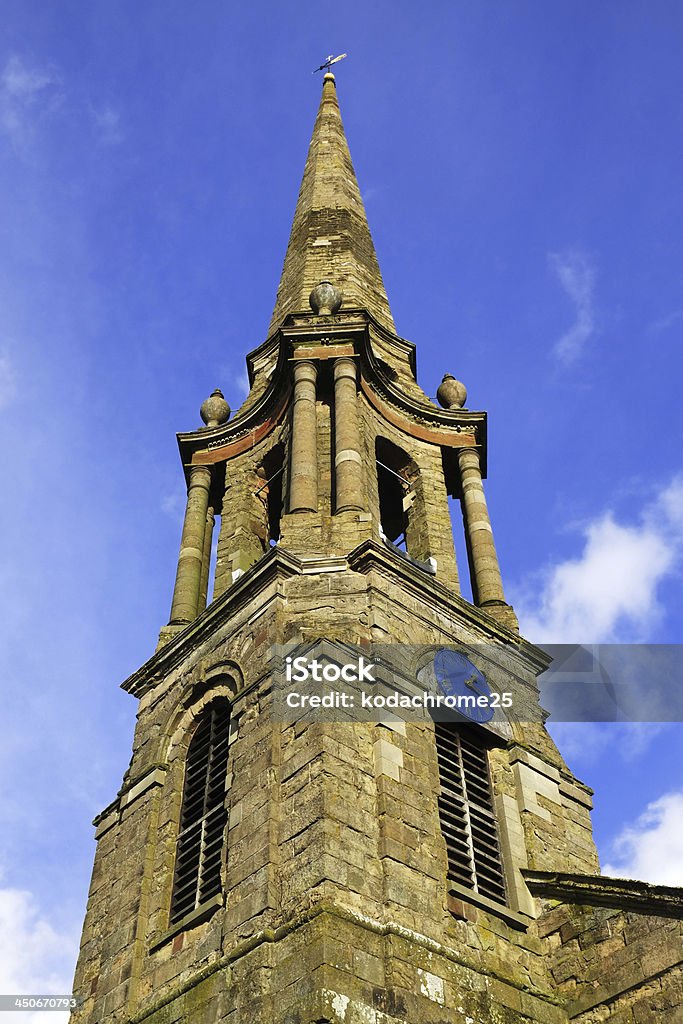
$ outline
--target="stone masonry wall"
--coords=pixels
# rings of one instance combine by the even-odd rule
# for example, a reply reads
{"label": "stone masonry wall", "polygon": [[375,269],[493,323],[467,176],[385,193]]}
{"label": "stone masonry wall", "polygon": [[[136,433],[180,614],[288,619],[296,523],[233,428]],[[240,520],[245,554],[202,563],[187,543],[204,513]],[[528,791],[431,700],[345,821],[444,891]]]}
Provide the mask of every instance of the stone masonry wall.
{"label": "stone masonry wall", "polygon": [[[316,573],[287,572],[256,586],[247,574],[190,628],[186,642],[178,635],[160,654],[168,660],[184,641],[186,654],[150,681],[141,700],[132,761],[119,797],[99,822],[99,843],[75,991],[86,996],[85,1008],[73,1018],[78,1024],[144,1020],[255,1021],[422,1022],[463,1024],[524,1021],[566,1024],[548,975],[543,943],[535,936],[533,917],[499,913],[448,894],[445,846],[438,821],[438,772],[434,742],[429,726],[334,723],[279,725],[269,716],[271,642],[304,639],[307,631],[354,643],[370,640],[377,615],[392,616],[395,623],[411,623],[412,641],[462,634],[458,598],[450,609],[442,596],[410,598],[410,588],[397,583],[406,566],[397,559],[395,577],[348,570]],[[194,720],[208,700],[221,693],[231,696],[234,720],[230,753],[230,808],[223,895],[198,918],[169,930],[168,919],[185,750]],[[517,795],[509,751],[497,750],[502,788],[513,801]],[[561,807],[552,805],[553,829],[566,828]],[[487,628],[485,617],[471,609],[472,630]],[[189,644],[193,629],[203,631]]]}
{"label": "stone masonry wall", "polygon": [[570,1019],[580,1024],[654,1024],[660,1022],[679,1024],[683,1021],[683,920],[611,907],[545,902],[546,912],[538,923],[539,935],[546,939],[551,954],[551,975],[558,989],[566,998]]}

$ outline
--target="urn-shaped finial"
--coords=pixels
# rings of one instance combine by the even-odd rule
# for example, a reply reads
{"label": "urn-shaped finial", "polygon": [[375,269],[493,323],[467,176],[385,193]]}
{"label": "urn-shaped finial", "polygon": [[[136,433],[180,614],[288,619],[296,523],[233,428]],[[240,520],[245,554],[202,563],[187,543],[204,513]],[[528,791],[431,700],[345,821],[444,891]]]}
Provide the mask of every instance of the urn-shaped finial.
{"label": "urn-shaped finial", "polygon": [[200,414],[203,421],[208,427],[215,427],[224,424],[229,418],[231,410],[223,395],[221,390],[217,388],[212,393],[202,404],[200,408]]}
{"label": "urn-shaped finial", "polygon": [[467,398],[467,391],[465,385],[450,374],[446,373],[437,391],[437,398],[442,407],[449,409],[455,409],[463,407]]}
{"label": "urn-shaped finial", "polygon": [[310,293],[309,300],[311,307],[316,314],[321,315],[328,315],[336,313],[341,306],[343,298],[341,290],[328,281],[321,281]]}

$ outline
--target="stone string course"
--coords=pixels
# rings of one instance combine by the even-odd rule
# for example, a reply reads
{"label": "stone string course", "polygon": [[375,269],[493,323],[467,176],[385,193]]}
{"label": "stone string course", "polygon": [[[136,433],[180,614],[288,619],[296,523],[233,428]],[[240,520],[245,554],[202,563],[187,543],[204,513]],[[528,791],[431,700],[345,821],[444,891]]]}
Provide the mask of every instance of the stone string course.
{"label": "stone string course", "polygon": [[[411,345],[396,336],[341,125],[333,81],[328,75],[304,176],[270,337],[249,359],[255,386],[234,423],[179,436],[190,492],[172,620],[163,630],[156,653],[123,685],[139,702],[132,758],[116,799],[96,819],[97,848],[74,990],[85,1002],[71,1017],[74,1024],[652,1024],[683,1024],[682,891],[601,879],[590,824],[591,792],[569,769],[538,715],[537,676],[547,664],[542,653],[519,636],[514,612],[505,601],[481,479],[486,455],[484,413],[437,410],[416,383]],[[433,725],[407,722],[278,722],[273,716],[273,646],[321,639],[340,644],[495,645],[501,657],[488,676],[500,691],[514,686],[520,717],[491,735],[490,768],[507,894],[505,907],[451,884],[439,815],[440,784]],[[187,750],[197,718],[216,696],[226,696],[232,705],[222,892],[171,928],[169,913]],[[401,461],[410,559],[383,540],[376,456],[378,438]],[[346,293],[341,312],[327,317],[305,312],[308,290],[327,277]],[[447,495],[464,496],[471,565],[457,567]],[[284,502],[277,543],[270,535],[267,471],[278,451],[285,457],[279,477]],[[215,583],[205,606],[210,510],[217,516]],[[476,604],[463,599],[459,582],[469,567]],[[273,418],[253,424],[260,402]]]}

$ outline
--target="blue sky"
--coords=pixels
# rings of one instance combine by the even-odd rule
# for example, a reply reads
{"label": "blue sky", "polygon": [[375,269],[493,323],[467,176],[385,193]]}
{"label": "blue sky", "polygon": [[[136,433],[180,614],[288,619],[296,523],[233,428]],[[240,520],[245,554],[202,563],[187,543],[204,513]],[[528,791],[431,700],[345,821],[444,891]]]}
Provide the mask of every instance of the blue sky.
{"label": "blue sky", "polygon": [[[297,4],[148,3],[7,1],[0,47],[0,397],[4,498],[1,504],[2,714],[0,837],[0,990],[68,990],[94,849],[90,819],[115,795],[129,756],[136,704],[117,685],[150,655],[169,608],[184,498],[174,432],[197,427],[200,401],[220,385],[234,409],[244,400],[244,354],[263,340],[271,313],[321,83],[311,72],[329,52],[349,52],[336,78],[347,134],[398,330],[418,345],[419,382],[432,395],[446,370],[465,380],[471,407],[490,411],[488,498],[507,589],[531,640],[680,642],[683,487],[680,398],[683,327],[682,137],[683,13],[678,2],[494,2]],[[678,725],[557,725],[556,736],[574,771],[596,789],[595,830],[603,861],[610,869],[680,883],[683,783]]]}

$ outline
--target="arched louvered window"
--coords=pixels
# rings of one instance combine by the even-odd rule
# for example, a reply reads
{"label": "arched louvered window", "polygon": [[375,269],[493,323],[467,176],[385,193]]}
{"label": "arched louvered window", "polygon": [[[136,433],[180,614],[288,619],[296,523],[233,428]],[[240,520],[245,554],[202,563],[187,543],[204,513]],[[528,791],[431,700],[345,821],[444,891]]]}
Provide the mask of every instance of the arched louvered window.
{"label": "arched louvered window", "polygon": [[203,710],[188,749],[176,859],[170,920],[175,923],[221,891],[221,860],[227,816],[225,804],[230,716],[229,702],[224,698],[217,698]]}
{"label": "arched louvered window", "polygon": [[447,723],[435,723],[435,730],[440,782],[439,809],[442,832],[446,842],[448,857],[448,874],[450,879],[497,902],[505,902],[505,890],[489,771],[487,745],[477,732]]}

